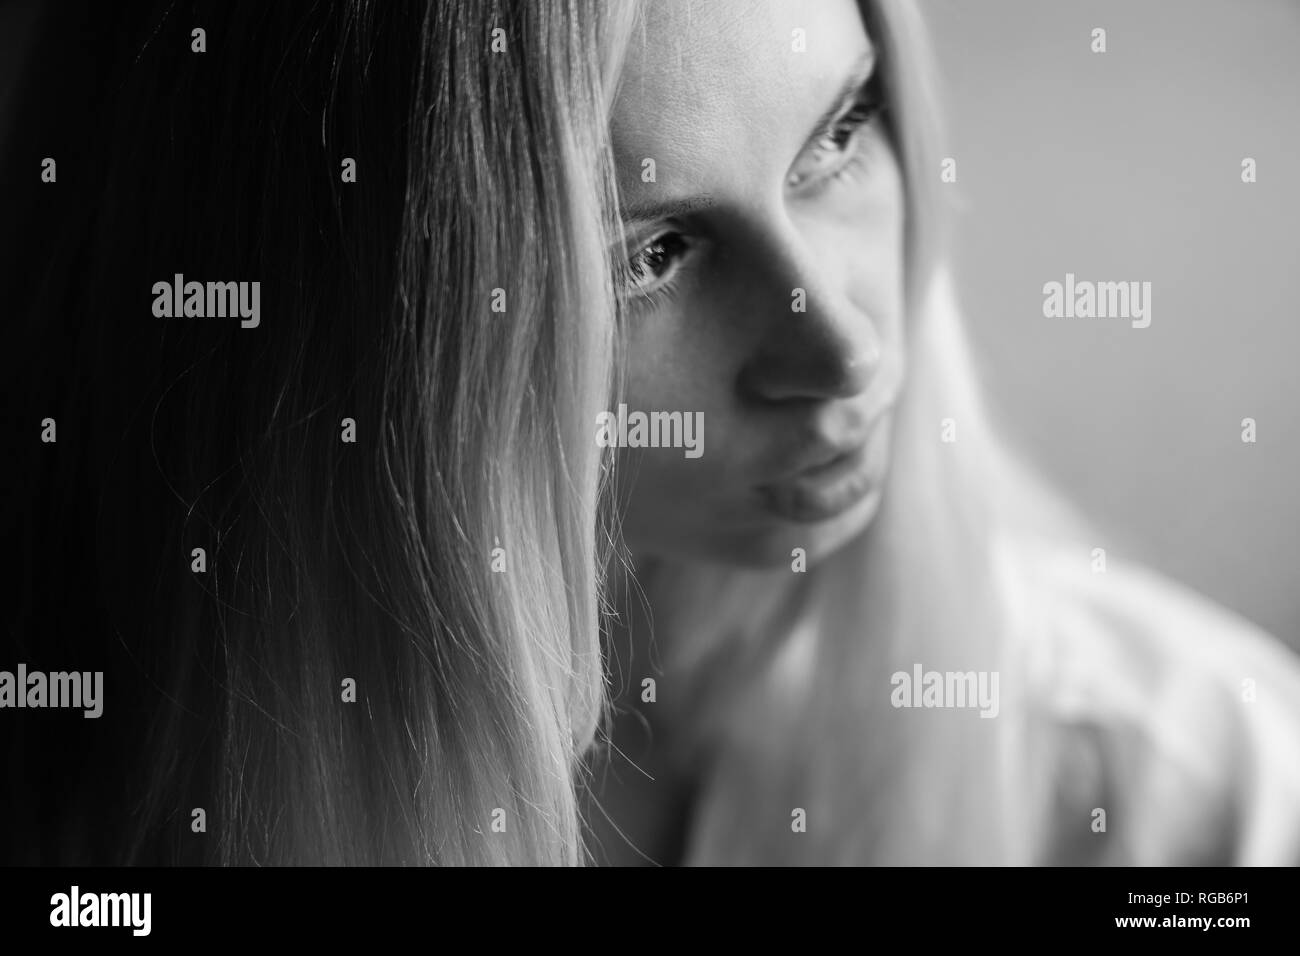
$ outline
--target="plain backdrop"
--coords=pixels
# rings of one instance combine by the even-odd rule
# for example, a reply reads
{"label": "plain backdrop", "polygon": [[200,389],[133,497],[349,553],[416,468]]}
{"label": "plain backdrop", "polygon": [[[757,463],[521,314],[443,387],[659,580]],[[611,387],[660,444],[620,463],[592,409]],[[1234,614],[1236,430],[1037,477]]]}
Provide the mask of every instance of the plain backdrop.
{"label": "plain backdrop", "polygon": [[[921,0],[932,30],[944,86],[952,156],[957,162],[956,274],[990,394],[1011,433],[1087,512],[1123,531],[1125,542],[1100,540],[1096,546],[1141,559],[1208,594],[1300,649],[1300,506],[1295,492],[1300,461],[1300,394],[1295,367],[1300,349],[1300,236],[1300,2],[1279,0]],[[1121,320],[1044,319],[1042,285],[1069,272],[1081,279],[1152,282],[1152,326],[1136,330]],[[0,2],[0,138],[4,129],[36,2]],[[1241,183],[1242,158],[1257,160],[1258,183]],[[1257,443],[1240,442],[1244,417],[1257,420]],[[1091,52],[1093,28],[1107,30],[1107,53]],[[41,156],[39,144],[5,144],[32,150],[34,186]]]}
{"label": "plain backdrop", "polygon": [[[1300,506],[1296,493],[1300,468],[1300,299],[1300,2],[1288,0],[923,0],[942,74],[951,156],[958,161],[955,271],[973,338],[983,361],[985,386],[1015,439],[1091,515],[1122,530],[1139,558],[1208,594],[1300,649]],[[1124,320],[1044,318],[1042,286],[1069,273],[1080,279],[1151,281],[1151,326],[1137,330]],[[1241,443],[1241,419],[1257,420],[1257,443]],[[1257,183],[1241,182],[1241,160],[1257,160]],[[1106,29],[1107,53],[1091,52],[1092,30]]]}

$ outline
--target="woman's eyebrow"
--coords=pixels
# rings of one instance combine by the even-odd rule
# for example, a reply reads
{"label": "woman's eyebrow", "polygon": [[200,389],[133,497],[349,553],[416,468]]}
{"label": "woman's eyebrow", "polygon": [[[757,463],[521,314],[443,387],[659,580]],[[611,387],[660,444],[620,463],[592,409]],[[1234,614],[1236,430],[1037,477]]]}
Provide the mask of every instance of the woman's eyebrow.
{"label": "woman's eyebrow", "polygon": [[856,61],[834,97],[832,103],[814,124],[804,142],[810,142],[827,131],[835,121],[853,102],[862,88],[871,78],[875,70],[877,62],[876,50],[872,48]]}
{"label": "woman's eyebrow", "polygon": [[630,204],[622,208],[622,218],[625,223],[657,221],[663,219],[688,216],[715,205],[716,201],[711,195],[700,195],[691,197]]}

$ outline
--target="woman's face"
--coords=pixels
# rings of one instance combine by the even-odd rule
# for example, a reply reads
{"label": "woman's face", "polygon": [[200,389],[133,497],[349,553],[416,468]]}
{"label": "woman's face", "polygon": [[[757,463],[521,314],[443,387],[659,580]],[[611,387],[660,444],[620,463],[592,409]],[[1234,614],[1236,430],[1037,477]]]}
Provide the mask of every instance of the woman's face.
{"label": "woman's face", "polygon": [[702,413],[702,442],[694,447],[624,447],[619,466],[631,492],[623,530],[634,553],[760,566],[791,561],[792,548],[804,548],[810,562],[832,551],[867,525],[877,508],[888,465],[891,410],[902,382],[904,186],[897,158],[880,116],[877,54],[854,0],[746,0],[742,2],[646,3],[644,32],[634,33],[612,125],[623,214],[629,241],[627,283],[635,299],[629,318],[626,422],[636,412]]}

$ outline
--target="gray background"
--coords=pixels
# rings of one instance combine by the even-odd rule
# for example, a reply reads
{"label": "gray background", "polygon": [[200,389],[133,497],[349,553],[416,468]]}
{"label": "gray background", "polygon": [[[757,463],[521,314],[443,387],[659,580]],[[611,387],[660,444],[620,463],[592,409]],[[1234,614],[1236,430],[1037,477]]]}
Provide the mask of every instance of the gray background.
{"label": "gray background", "polygon": [[[958,160],[957,276],[973,338],[984,361],[985,385],[1011,434],[1087,513],[1123,530],[1141,559],[1203,591],[1300,649],[1300,511],[1295,494],[1300,432],[1296,367],[1300,330],[1295,283],[1300,274],[1300,5],[1293,0],[925,0],[944,87],[952,156]],[[1126,319],[1044,319],[1042,285],[1070,272],[1082,279],[1151,281],[1151,327],[1135,330]],[[1239,164],[1246,155],[1257,160],[1257,183],[1242,184]],[[1239,441],[1243,417],[1257,419],[1257,444]],[[1091,53],[1091,30],[1107,29],[1107,53]]]}

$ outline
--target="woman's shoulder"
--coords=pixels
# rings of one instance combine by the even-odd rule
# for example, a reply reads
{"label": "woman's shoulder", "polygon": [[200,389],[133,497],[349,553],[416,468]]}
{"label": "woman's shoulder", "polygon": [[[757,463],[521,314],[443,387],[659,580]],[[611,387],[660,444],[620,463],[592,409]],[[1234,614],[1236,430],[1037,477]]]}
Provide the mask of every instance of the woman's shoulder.
{"label": "woman's shoulder", "polygon": [[1041,550],[1035,557],[1033,583],[1043,600],[1024,646],[1031,705],[1038,718],[1040,754],[1052,768],[1053,844],[1063,861],[1150,864],[1300,864],[1300,657],[1271,636],[1217,603],[1142,565],[1108,562],[1096,554]]}

